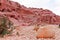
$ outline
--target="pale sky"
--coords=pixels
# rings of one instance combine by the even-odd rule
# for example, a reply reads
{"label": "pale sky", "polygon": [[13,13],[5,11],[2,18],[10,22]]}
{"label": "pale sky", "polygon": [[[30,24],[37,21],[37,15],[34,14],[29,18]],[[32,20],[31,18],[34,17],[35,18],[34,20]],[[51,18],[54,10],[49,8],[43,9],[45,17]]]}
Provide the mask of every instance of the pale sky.
{"label": "pale sky", "polygon": [[60,15],[60,0],[14,0],[12,1],[18,2],[22,5],[27,6],[25,7],[30,7],[41,8],[48,9],[54,12],[55,14]]}

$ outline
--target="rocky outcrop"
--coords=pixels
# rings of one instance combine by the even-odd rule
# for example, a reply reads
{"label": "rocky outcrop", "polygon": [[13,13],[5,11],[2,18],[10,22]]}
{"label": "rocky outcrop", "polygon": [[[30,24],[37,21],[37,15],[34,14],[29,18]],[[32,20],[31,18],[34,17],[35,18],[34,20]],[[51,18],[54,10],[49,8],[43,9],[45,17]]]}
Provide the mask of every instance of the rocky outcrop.
{"label": "rocky outcrop", "polygon": [[[9,17],[12,22],[14,20],[11,20],[11,18],[15,19],[18,23],[17,24],[26,26],[31,25],[37,25],[35,24],[40,25],[41,23],[54,24],[60,24],[60,16],[59,16],[55,14],[51,11],[47,9],[39,8],[28,8],[24,6],[19,4],[19,3],[8,0],[0,0],[0,15],[4,15],[8,17],[8,19]],[[15,23],[16,22],[14,22],[14,23]]]}

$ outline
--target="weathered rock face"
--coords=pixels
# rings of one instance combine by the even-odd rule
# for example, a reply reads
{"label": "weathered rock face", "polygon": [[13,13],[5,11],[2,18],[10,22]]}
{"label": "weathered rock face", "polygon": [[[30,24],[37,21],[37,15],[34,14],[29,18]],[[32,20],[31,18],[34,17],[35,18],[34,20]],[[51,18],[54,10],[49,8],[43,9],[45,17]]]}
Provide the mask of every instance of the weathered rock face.
{"label": "weathered rock face", "polygon": [[28,8],[21,5],[19,3],[8,0],[0,0],[0,15],[4,15],[8,17],[8,19],[9,17],[12,22],[13,20],[11,18],[15,19],[18,23],[16,23],[20,25],[24,26],[22,25],[26,26],[31,25],[36,25],[34,24],[40,25],[41,23],[54,24],[60,24],[60,16],[56,15],[51,11],[46,9],[38,8]]}

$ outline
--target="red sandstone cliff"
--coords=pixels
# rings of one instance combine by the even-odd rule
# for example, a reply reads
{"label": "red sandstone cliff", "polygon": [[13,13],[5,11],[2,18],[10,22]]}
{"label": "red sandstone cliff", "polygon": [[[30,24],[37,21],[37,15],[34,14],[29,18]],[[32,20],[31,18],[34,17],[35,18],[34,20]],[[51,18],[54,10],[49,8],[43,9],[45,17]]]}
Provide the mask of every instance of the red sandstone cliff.
{"label": "red sandstone cliff", "polygon": [[[28,8],[24,6],[19,4],[19,3],[8,0],[0,0],[0,15],[4,15],[8,17],[13,23],[21,25],[36,25],[34,24],[40,25],[41,23],[54,24],[60,24],[60,16],[59,16],[55,14],[51,11],[47,9],[39,8]],[[13,20],[14,20],[14,21],[13,22]]]}

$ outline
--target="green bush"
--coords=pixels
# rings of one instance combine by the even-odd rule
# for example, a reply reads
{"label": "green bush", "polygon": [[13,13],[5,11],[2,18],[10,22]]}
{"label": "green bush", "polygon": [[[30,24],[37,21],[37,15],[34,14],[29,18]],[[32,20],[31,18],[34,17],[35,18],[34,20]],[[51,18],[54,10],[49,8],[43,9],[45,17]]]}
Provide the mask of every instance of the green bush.
{"label": "green bush", "polygon": [[10,33],[11,31],[12,33],[13,27],[13,23],[5,16],[0,16],[0,35],[4,36],[5,35]]}

